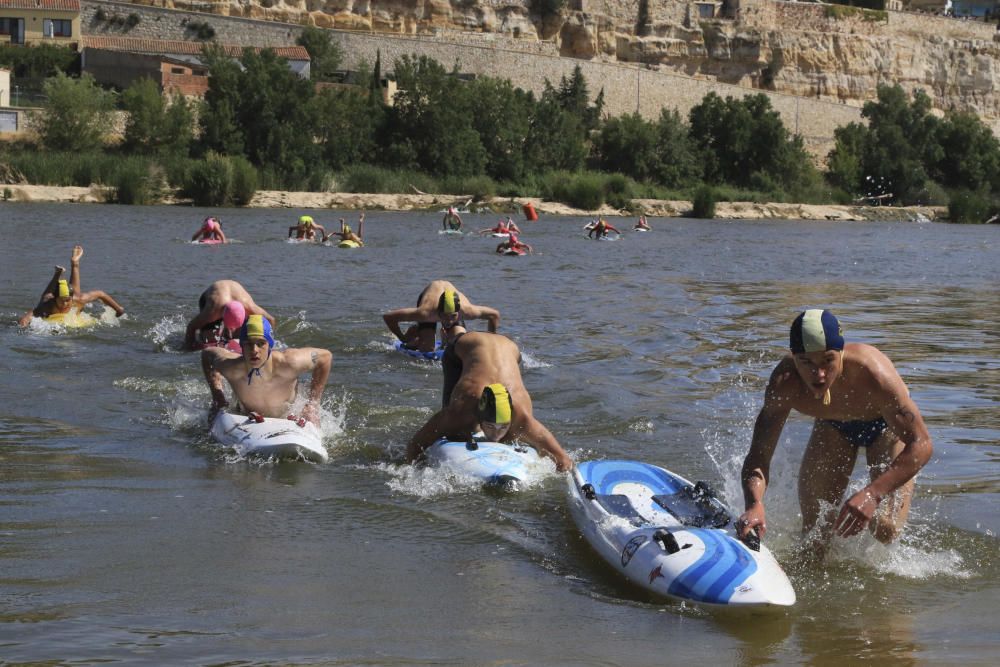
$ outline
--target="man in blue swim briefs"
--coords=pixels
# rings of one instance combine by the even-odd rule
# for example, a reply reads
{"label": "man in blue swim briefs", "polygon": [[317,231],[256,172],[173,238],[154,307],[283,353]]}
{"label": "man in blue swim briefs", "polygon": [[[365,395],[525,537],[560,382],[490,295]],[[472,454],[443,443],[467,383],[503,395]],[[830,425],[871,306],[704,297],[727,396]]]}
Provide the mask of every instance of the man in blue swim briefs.
{"label": "man in blue swim briefs", "polygon": [[[838,320],[829,310],[806,310],[794,320],[790,333],[791,352],[772,371],[741,474],[746,509],[735,525],[741,537],[755,529],[762,537],[767,527],[763,498],[769,479],[769,466],[788,415],[794,410],[816,419],[799,471],[799,496],[804,532],[816,557],[822,557],[832,534],[850,538],[868,527],[880,542],[889,543],[899,535],[907,519],[916,474],[930,459],[933,447],[926,425],[906,386],[888,357],[871,345],[844,342]],[[871,482],[841,505],[860,447],[865,447]]]}

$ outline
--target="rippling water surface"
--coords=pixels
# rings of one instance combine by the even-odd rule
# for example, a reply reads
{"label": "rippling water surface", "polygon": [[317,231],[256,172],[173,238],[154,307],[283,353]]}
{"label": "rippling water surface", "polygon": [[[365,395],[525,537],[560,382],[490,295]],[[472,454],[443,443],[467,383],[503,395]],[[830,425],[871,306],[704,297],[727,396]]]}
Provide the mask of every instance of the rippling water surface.
{"label": "rippling water surface", "polygon": [[[283,241],[299,210],[217,210],[234,245],[203,247],[186,243],[208,211],[198,209],[0,203],[0,313],[5,341],[0,368],[0,662],[171,664],[676,664],[708,657],[715,665],[879,660],[887,664],[992,664],[1000,652],[997,636],[1000,421],[1000,228],[912,224],[651,220],[655,231],[608,243],[587,242],[579,218],[553,218],[523,225],[536,256],[495,257],[491,238],[439,236],[440,213],[368,213],[367,248],[350,251]],[[435,277],[451,279],[472,299],[502,311],[501,331],[520,344],[537,415],[576,458],[639,458],[713,484],[734,507],[742,503],[737,479],[766,377],[783,352],[789,322],[804,307],[829,307],[839,315],[849,339],[876,344],[894,360],[930,426],[936,453],[919,478],[907,533],[889,549],[867,537],[836,545],[827,564],[806,569],[795,562],[799,521],[794,479],[810,423],[793,416],[776,453],[769,493],[770,545],[792,577],[800,601],[786,614],[732,617],[648,597],[613,574],[579,536],[565,506],[565,481],[555,474],[517,495],[493,494],[400,461],[407,440],[440,403],[441,368],[393,353],[380,313],[414,303],[422,286]],[[326,347],[335,354],[322,417],[329,464],[265,464],[236,460],[210,443],[204,422],[209,396],[195,355],[176,352],[202,289],[220,277],[239,280],[278,320],[279,344]],[[37,324],[21,332],[12,322],[36,301],[55,264],[66,265],[74,243],[84,244],[83,289],[105,289],[128,309],[121,321],[107,313],[99,327],[72,332]],[[343,212],[312,213],[328,229]],[[468,215],[472,228],[490,227],[493,217]],[[864,483],[860,463],[852,486]]]}

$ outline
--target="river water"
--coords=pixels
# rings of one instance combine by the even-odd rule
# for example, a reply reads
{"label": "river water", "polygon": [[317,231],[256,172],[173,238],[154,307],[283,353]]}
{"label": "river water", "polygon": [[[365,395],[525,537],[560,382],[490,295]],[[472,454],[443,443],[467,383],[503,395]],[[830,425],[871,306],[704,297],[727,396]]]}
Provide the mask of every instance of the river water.
{"label": "river water", "polygon": [[[1000,452],[1000,228],[932,224],[652,219],[653,233],[628,233],[617,243],[593,243],[583,238],[583,218],[552,218],[522,225],[536,255],[510,259],[492,254],[493,238],[439,236],[440,213],[369,213],[365,249],[349,251],[283,241],[300,210],[217,210],[234,245],[209,247],[186,243],[209,210],[174,207],[0,204],[0,302],[5,340],[0,361],[0,663],[591,665],[830,663],[877,659],[883,664],[993,664],[998,656]],[[887,549],[868,536],[835,543],[827,563],[807,567],[796,563],[799,524],[795,478],[810,423],[792,417],[777,449],[768,496],[770,546],[791,577],[799,602],[787,613],[728,615],[649,597],[613,574],[580,536],[567,511],[565,479],[554,473],[516,495],[489,492],[401,462],[405,443],[440,403],[440,368],[393,353],[380,313],[414,303],[421,288],[434,278],[451,279],[474,301],[502,311],[501,331],[520,344],[536,413],[576,460],[634,457],[713,484],[732,507],[742,504],[737,478],[767,375],[785,350],[788,324],[801,308],[829,307],[841,318],[847,339],[875,343],[893,359],[929,424],[936,451],[918,480],[909,527],[900,542]],[[196,355],[175,351],[202,289],[220,277],[239,280],[276,318],[279,345],[328,347],[335,361],[324,399],[323,432],[332,459],[325,465],[239,461],[211,444],[204,421],[209,397]],[[73,244],[84,244],[83,289],[105,289],[128,309],[121,321],[107,313],[95,328],[65,331],[36,323],[22,332],[12,322],[36,301],[55,264],[67,265]],[[329,229],[345,212],[310,212]],[[466,215],[474,229],[492,225],[492,215]],[[859,462],[851,488],[861,487],[865,470]]]}

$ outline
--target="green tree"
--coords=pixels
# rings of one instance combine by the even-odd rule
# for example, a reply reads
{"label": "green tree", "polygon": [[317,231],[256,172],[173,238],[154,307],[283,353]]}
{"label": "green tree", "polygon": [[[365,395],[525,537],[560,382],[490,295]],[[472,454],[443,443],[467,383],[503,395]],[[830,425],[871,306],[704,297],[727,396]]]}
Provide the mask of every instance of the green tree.
{"label": "green tree", "polygon": [[551,88],[547,88],[536,105],[532,114],[526,147],[526,160],[534,172],[557,170],[577,171],[583,167],[587,154],[586,132],[579,118],[575,115],[562,109]]}
{"label": "green tree", "polygon": [[644,119],[637,113],[611,118],[605,122],[594,140],[592,150],[599,168],[605,171],[622,173],[639,180],[647,181],[657,177],[659,170],[659,160],[656,127]]}
{"label": "green tree", "polygon": [[972,112],[949,112],[939,125],[936,140],[942,151],[940,159],[930,166],[930,171],[935,181],[948,188],[961,188],[973,191],[989,190],[1000,191],[1000,143],[989,128]]}
{"label": "green tree", "polygon": [[192,139],[192,115],[190,109],[182,96],[178,96],[171,102],[164,98],[155,82],[147,78],[141,78],[122,93],[122,105],[127,114],[124,136],[124,147],[128,152],[147,153],[166,152],[178,154],[185,154]]}
{"label": "green tree", "polygon": [[531,114],[535,101],[531,94],[513,86],[510,81],[484,77],[471,82],[468,93],[477,102],[472,107],[472,125],[479,137],[487,156],[486,173],[494,179],[516,181],[520,180],[526,173],[525,154],[525,140],[529,133]]}
{"label": "green tree", "polygon": [[104,134],[110,123],[110,115],[114,102],[114,94],[100,89],[91,76],[85,75],[77,80],[60,73],[44,82],[44,91],[47,99],[37,119],[36,129],[42,144],[48,149],[72,152],[81,152],[100,148],[103,144]]}
{"label": "green tree", "polygon": [[444,176],[462,176],[483,174],[487,158],[479,135],[473,127],[473,101],[464,83],[459,80],[456,72],[449,73],[436,61],[425,56],[414,58],[403,56],[394,66],[398,89],[393,106],[386,110],[386,124],[381,139],[387,155],[399,166],[408,166],[407,160],[432,173]]}
{"label": "green tree", "polygon": [[381,123],[383,111],[380,98],[373,101],[370,90],[349,90],[325,89],[318,94],[316,100],[317,136],[325,163],[336,170],[358,163],[374,161],[377,145],[376,136]]}
{"label": "green tree", "polygon": [[335,42],[331,40],[332,33],[326,30],[312,26],[305,26],[296,43],[304,47],[310,56],[310,76],[313,81],[335,81],[335,72],[339,68],[343,58],[341,47]]}
{"label": "green tree", "polygon": [[694,145],[687,127],[676,110],[662,109],[654,128],[656,134],[657,168],[653,178],[667,187],[680,187],[701,179],[703,175],[701,165],[697,159]]}
{"label": "green tree", "polygon": [[827,166],[827,178],[830,183],[852,195],[862,194],[864,190],[863,181],[864,177],[863,168],[866,147],[870,140],[870,134],[867,127],[859,123],[853,123],[836,128],[834,132],[835,145],[828,155]]}
{"label": "green tree", "polygon": [[236,155],[243,154],[245,145],[244,135],[238,119],[238,113],[241,102],[242,73],[239,64],[225,54],[221,48],[216,46],[206,46],[202,53],[203,60],[209,66],[209,83],[199,115],[201,129],[200,146],[203,152],[213,151],[221,154]]}

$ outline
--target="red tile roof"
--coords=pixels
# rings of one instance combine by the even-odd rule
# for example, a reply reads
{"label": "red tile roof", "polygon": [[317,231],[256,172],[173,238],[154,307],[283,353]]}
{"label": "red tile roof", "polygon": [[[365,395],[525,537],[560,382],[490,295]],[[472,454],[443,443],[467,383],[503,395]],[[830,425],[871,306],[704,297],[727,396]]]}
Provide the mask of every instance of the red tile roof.
{"label": "red tile roof", "polygon": [[0,0],[0,10],[5,9],[11,9],[32,10],[36,9],[43,10],[68,11],[79,12],[80,8],[79,0]]}
{"label": "red tile roof", "polygon": [[[85,47],[116,51],[135,53],[168,55],[172,54],[199,55],[206,43],[201,42],[174,40],[159,40],[140,38],[109,36],[83,36],[81,46]],[[271,48],[277,56],[292,60],[309,60],[309,54],[303,46],[283,46],[281,47],[253,47],[255,51],[260,51],[264,48]],[[244,47],[240,46],[219,44],[227,55],[238,57],[242,55]],[[10,0],[0,0],[1,3]]]}

